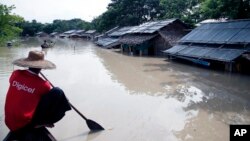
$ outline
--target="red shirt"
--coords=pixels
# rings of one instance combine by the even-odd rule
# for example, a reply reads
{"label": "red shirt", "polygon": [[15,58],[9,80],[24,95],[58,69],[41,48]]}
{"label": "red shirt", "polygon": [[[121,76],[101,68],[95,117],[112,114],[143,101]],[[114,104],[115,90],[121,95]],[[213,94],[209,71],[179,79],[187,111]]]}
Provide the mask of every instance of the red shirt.
{"label": "red shirt", "polygon": [[34,114],[36,108],[40,100],[41,96],[49,92],[51,88],[51,86],[48,81],[46,81],[41,78],[36,74],[31,73],[27,70],[17,70],[12,73],[12,74],[9,80],[10,85],[7,93],[5,105],[5,122],[8,127],[11,131],[14,131],[23,127],[28,124],[31,120]]}

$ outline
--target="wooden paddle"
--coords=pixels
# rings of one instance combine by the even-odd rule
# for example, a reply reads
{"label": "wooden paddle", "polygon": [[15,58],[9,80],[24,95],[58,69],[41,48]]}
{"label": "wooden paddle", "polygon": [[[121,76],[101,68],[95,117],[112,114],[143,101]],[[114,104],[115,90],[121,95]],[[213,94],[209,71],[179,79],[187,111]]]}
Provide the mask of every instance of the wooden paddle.
{"label": "wooden paddle", "polygon": [[[93,131],[104,130],[104,128],[99,124],[92,120],[86,118],[80,111],[75,108],[75,106],[74,106],[68,101],[71,107],[85,120],[87,125],[89,128],[89,129]],[[44,79],[48,81],[51,85],[53,87],[55,86],[44,76],[42,72],[40,72],[40,73]]]}

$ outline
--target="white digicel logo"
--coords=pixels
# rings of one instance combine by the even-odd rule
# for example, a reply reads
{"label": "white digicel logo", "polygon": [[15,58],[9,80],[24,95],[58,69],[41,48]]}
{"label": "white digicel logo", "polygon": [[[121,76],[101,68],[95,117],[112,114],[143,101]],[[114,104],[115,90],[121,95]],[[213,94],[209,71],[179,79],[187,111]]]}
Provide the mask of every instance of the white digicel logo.
{"label": "white digicel logo", "polygon": [[12,86],[16,87],[18,91],[19,90],[20,91],[21,90],[25,91],[29,93],[33,94],[35,90],[35,88],[30,88],[24,84],[20,84],[19,82],[15,81],[13,81]]}

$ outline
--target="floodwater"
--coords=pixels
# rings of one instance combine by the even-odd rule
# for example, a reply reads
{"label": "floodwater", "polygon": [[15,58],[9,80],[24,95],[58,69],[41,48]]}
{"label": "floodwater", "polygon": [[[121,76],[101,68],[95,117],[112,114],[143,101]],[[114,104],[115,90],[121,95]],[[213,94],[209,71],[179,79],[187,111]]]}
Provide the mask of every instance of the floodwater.
{"label": "floodwater", "polygon": [[[168,61],[164,58],[136,57],[124,55],[112,50],[107,50],[96,47],[93,43],[86,41],[76,41],[65,39],[57,39],[55,47],[45,50],[47,59],[53,62],[57,65],[57,70],[47,70],[43,71],[47,78],[56,86],[61,87],[73,105],[87,117],[102,125],[107,130],[94,133],[89,131],[84,120],[77,114],[73,110],[66,113],[66,116],[62,120],[55,124],[54,128],[49,129],[54,136],[60,141],[148,141],[199,141],[203,140],[216,141],[229,141],[229,124],[250,124],[250,77],[237,74],[232,74],[210,70]],[[21,69],[10,64],[16,58],[26,57],[30,50],[41,50],[40,46],[43,39],[27,39],[18,47],[6,48],[8,47],[0,47],[0,140],[2,140],[8,132],[8,130],[4,123],[4,105],[6,93],[8,86],[8,79],[13,69]]]}

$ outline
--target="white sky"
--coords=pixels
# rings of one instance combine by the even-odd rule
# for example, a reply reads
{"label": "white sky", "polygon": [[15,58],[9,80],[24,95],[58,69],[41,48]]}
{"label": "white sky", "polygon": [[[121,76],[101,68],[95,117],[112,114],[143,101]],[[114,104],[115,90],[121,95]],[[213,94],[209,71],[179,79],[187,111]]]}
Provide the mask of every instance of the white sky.
{"label": "white sky", "polygon": [[79,18],[86,21],[91,21],[95,17],[99,16],[100,15],[107,10],[107,7],[111,0],[1,0],[0,4],[1,3],[4,4],[8,6],[15,5],[16,9],[15,9],[11,12],[14,13],[20,16],[21,16],[26,20],[30,21],[34,19],[38,21],[38,22],[47,23],[51,23],[56,19],[67,20],[75,18]]}

